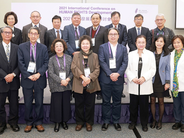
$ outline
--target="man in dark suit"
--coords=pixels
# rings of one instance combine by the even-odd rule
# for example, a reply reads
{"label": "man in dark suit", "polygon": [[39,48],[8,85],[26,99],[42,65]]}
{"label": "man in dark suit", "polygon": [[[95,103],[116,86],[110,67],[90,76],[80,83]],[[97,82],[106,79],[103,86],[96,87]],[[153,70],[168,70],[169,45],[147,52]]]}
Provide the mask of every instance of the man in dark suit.
{"label": "man in dark suit", "polygon": [[80,50],[79,48],[78,41],[80,37],[86,34],[86,32],[85,28],[84,28],[80,26],[79,25],[81,21],[81,15],[79,13],[75,12],[76,13],[73,13],[71,20],[72,20],[72,24],[69,25],[64,27],[63,35],[63,39],[66,41],[68,49],[67,50],[70,55],[74,55],[76,53]]}
{"label": "man in dark suit", "polygon": [[[86,30],[86,34],[90,36],[91,36],[93,44],[93,52],[97,54],[98,54],[98,52],[100,45],[104,44],[104,43],[108,42],[107,34],[108,32],[107,28],[106,28],[102,26],[100,26],[101,19],[101,15],[98,13],[94,13],[91,17],[92,26],[87,28]],[[98,100],[102,99],[101,92],[97,92],[97,98]]]}
{"label": "man in dark suit", "polygon": [[63,36],[63,31],[60,29],[62,20],[60,16],[56,15],[52,18],[53,29],[48,30],[46,33],[45,38],[45,45],[46,45],[48,50],[49,58],[55,54],[53,52],[52,54],[50,47],[51,49],[51,45],[53,41],[57,38],[61,38],[62,40]]}
{"label": "man in dark suit", "polygon": [[[124,78],[124,73],[127,67],[128,62],[128,58],[127,51],[126,47],[118,43],[119,33],[118,29],[112,28],[108,30],[108,36],[109,42],[104,44],[100,46],[99,51],[99,57],[100,69],[100,73],[99,77],[102,95],[103,100],[102,107],[102,116],[104,123],[102,126],[102,131],[106,131],[108,128],[108,126],[111,121],[111,117],[112,117],[112,121],[116,130],[119,131],[121,130],[121,125],[120,127],[119,122],[121,111],[121,95],[123,90]],[[112,107],[110,102],[111,100],[111,96],[113,100]]]}
{"label": "man in dark suit", "polygon": [[[43,91],[46,86],[46,75],[45,73],[48,67],[48,56],[47,47],[44,45],[37,42],[38,37],[39,39],[40,31],[38,27],[31,27],[28,31],[28,36],[30,40],[29,42],[26,42],[19,45],[18,52],[18,62],[19,68],[21,72],[21,85],[23,89],[24,100],[25,104],[25,120],[27,125],[25,129],[23,130],[26,132],[30,132],[33,126],[34,124],[39,132],[41,132],[45,131],[44,130],[43,125],[42,127],[43,113]],[[35,117],[33,118],[32,112],[33,104],[32,106],[33,96],[33,92],[34,90],[35,102]]]}
{"label": "man in dark suit", "polygon": [[128,32],[128,45],[130,49],[130,51],[133,51],[137,49],[136,45],[135,44],[136,37],[139,35],[144,35],[146,38],[146,49],[150,49],[149,48],[151,45],[151,34],[148,28],[144,27],[142,27],[143,20],[143,16],[140,14],[136,14],[138,15],[135,15],[134,19],[135,27],[129,29]]}
{"label": "man in dark suit", "polygon": [[105,26],[107,29],[114,27],[114,28],[118,29],[119,33],[119,36],[118,43],[123,45],[126,46],[128,39],[127,33],[127,29],[125,25],[119,23],[120,21],[120,13],[117,11],[115,11],[111,13],[111,18],[112,24]]}
{"label": "man in dark suit", "polygon": [[9,108],[10,108],[9,112],[8,123],[9,123],[12,130],[16,132],[20,130],[19,126],[18,125],[18,90],[20,87],[20,81],[19,77],[20,73],[18,66],[18,59],[17,55],[18,45],[11,43],[10,41],[12,38],[13,30],[8,26],[1,28],[1,35],[3,40],[4,41],[0,42],[0,134],[2,134],[6,128],[6,116],[5,107],[6,97],[8,97],[9,103]]}
{"label": "man in dark suit", "polygon": [[45,41],[44,40],[45,34],[47,30],[47,28],[39,23],[41,19],[41,14],[37,11],[33,11],[31,14],[30,20],[31,18],[32,23],[29,24],[23,27],[22,32],[22,40],[23,38],[22,42],[25,42],[29,41],[28,32],[28,30],[32,27],[38,27],[40,30],[40,34],[38,39],[37,42],[40,43],[44,44]]}

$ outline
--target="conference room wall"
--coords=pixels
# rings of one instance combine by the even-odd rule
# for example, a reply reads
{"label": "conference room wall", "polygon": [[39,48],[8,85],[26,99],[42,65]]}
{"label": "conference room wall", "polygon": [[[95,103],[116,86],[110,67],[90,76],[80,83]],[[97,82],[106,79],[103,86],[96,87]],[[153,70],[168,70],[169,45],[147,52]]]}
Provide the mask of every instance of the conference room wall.
{"label": "conference room wall", "polygon": [[[176,34],[180,34],[184,35],[184,30],[176,30],[175,27],[175,0],[113,0],[113,3],[128,4],[145,4],[154,5],[158,5],[158,11],[159,13],[163,13],[165,14],[166,22],[165,26],[171,28],[175,33]],[[46,3],[46,0],[1,0],[0,9],[1,9],[0,16],[0,26],[4,26],[5,25],[3,21],[5,13],[11,10],[11,3],[23,2],[32,3],[37,3],[35,2],[42,3]],[[84,2],[89,3],[112,3],[112,0],[76,0],[47,0],[47,3],[80,3]],[[121,17],[122,19],[123,21],[123,17]],[[132,20],[133,22],[133,17]]]}

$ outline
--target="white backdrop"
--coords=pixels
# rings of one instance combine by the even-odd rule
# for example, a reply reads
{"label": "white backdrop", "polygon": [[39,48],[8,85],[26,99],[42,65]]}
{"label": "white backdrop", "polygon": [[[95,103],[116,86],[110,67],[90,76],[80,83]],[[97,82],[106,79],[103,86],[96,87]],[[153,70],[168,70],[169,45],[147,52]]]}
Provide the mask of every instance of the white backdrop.
{"label": "white backdrop", "polygon": [[151,29],[156,27],[155,22],[155,17],[158,12],[158,5],[152,5],[130,4],[105,4],[83,3],[12,3],[11,6],[12,11],[13,11],[17,14],[18,18],[18,22],[15,26],[21,29],[22,29],[23,26],[28,24],[31,23],[30,17],[30,13],[35,10],[39,11],[41,13],[41,17],[42,17],[40,22],[49,29],[53,28],[52,27],[52,18],[54,15],[58,15],[62,17],[62,24],[61,29],[63,29],[65,25],[71,24],[71,16],[74,12],[78,12],[80,13],[82,18],[81,25],[82,26],[86,28],[92,25],[91,24],[90,18],[93,13],[96,12],[100,13],[102,17],[101,24],[103,26],[104,26],[111,23],[111,12],[115,11],[119,11],[121,15],[121,18],[120,23],[124,24],[129,28],[133,27],[134,25],[134,16],[139,13],[143,15],[144,17],[144,21],[143,26]]}

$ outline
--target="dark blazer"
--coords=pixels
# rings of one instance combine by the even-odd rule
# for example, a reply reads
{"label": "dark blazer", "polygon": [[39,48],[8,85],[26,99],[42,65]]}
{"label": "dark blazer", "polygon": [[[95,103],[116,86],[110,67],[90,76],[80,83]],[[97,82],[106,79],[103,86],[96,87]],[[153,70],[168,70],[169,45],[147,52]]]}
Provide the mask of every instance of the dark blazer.
{"label": "dark blazer", "polygon": [[[63,38],[67,44],[68,49],[67,50],[70,55],[76,51],[75,38],[75,32],[73,24],[71,24],[69,25],[64,27],[63,36]],[[86,32],[85,28],[84,28],[80,26],[79,27],[80,37],[86,34]]]}
{"label": "dark blazer", "polygon": [[[11,42],[18,45],[21,43],[22,43],[22,34],[21,30],[15,27],[14,28],[14,32],[13,35],[15,36],[12,36]],[[0,33],[0,43],[2,41],[2,37]]]}
{"label": "dark blazer", "polygon": [[[20,71],[18,67],[18,57],[17,55],[18,45],[11,43],[10,52],[10,57],[9,62],[8,62],[4,48],[2,44],[2,42],[0,42],[0,92],[8,92],[10,90],[18,90],[20,87],[20,78],[19,80]],[[4,78],[7,74],[11,74],[9,73],[14,73],[16,74],[16,78],[15,76],[12,82],[7,84]]]}
{"label": "dark blazer", "polygon": [[[32,27],[32,23],[29,24],[23,27],[22,32],[22,40],[23,38],[22,42],[26,42],[29,41],[28,34],[28,30]],[[47,30],[48,29],[44,26],[40,24],[39,23],[40,35],[40,41],[43,45],[44,44],[44,40],[45,34]]]}
{"label": "dark blazer", "polygon": [[[28,89],[33,87],[33,84],[34,82],[27,78],[31,75],[32,75],[31,73],[27,72],[27,70],[30,60],[30,42],[26,42],[21,44],[20,43],[18,50],[18,62],[19,68],[21,72],[21,86]],[[41,75],[39,79],[37,80],[41,89],[44,89],[46,86],[46,75],[45,73],[48,68],[48,60],[49,60],[48,56],[47,47],[45,45],[38,43],[37,42],[36,51],[36,69]]]}
{"label": "dark blazer", "polygon": [[[45,45],[46,45],[48,50],[49,58],[55,54],[53,53],[52,53],[50,48],[52,43],[57,37],[55,31],[54,27],[53,29],[48,30],[45,35]],[[60,35],[61,39],[63,39],[63,30],[60,29],[61,33],[61,37]]]}
{"label": "dark blazer", "polygon": [[[125,25],[119,23],[118,25],[119,35],[118,43],[123,45],[126,46],[128,40],[127,29]],[[107,29],[111,28],[114,26],[111,24],[104,27],[108,28]]]}
{"label": "dark blazer", "polygon": [[[117,81],[115,83],[119,85],[124,83],[124,73],[127,67],[128,63],[128,56],[126,47],[121,44],[119,44],[117,45],[116,56],[116,68],[114,69],[110,69],[109,66],[109,59],[110,55],[109,54],[109,50],[108,43],[104,43],[106,44],[101,45],[99,49],[99,56],[100,70],[99,81],[103,83],[108,84],[111,82],[110,75],[112,73],[116,73],[116,72],[120,74]],[[111,52],[112,54],[112,51]]]}
{"label": "dark blazer", "polygon": [[[135,27],[131,28],[128,30],[128,45],[130,49],[130,51],[133,51],[137,49],[136,44],[135,46],[135,41],[137,36],[137,32]],[[141,27],[141,35],[144,35],[146,38],[146,49],[150,49],[149,48],[151,44],[151,34],[148,28],[144,27]]]}
{"label": "dark blazer", "polygon": [[[100,45],[101,45],[108,42],[108,32],[107,28],[106,28],[102,26],[100,26],[100,28],[95,38],[95,46],[93,46],[93,52],[97,54],[98,54],[98,52]],[[92,28],[93,26],[89,27],[86,29],[86,35],[89,35],[91,38],[92,34]],[[91,29],[91,33],[90,35],[90,31]]]}

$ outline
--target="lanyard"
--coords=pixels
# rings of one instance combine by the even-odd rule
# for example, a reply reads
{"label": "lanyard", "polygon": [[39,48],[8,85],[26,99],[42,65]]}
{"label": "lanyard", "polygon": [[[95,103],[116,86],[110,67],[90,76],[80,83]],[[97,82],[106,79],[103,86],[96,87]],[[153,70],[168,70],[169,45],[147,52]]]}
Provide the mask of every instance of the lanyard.
{"label": "lanyard", "polygon": [[[30,61],[32,61],[32,44],[30,44]],[[34,53],[34,58],[36,61],[36,44],[35,42]]]}
{"label": "lanyard", "polygon": [[[99,25],[94,36],[94,39],[98,33],[99,29],[100,29],[100,25]],[[93,27],[90,28],[90,34],[92,38],[92,29]]]}
{"label": "lanyard", "polygon": [[[111,46],[110,46],[110,42],[108,42],[108,47],[109,47],[109,58],[112,58],[112,53],[111,53]],[[116,52],[115,53],[117,53],[117,47],[116,47]],[[115,55],[114,55],[114,58],[115,58]],[[118,46],[118,45],[117,45]]]}
{"label": "lanyard", "polygon": [[[59,70],[61,70],[59,60],[57,55],[56,54],[56,58],[59,68]],[[63,56],[64,58],[64,71],[66,66],[65,59],[65,55]]]}
{"label": "lanyard", "polygon": [[[85,69],[84,59],[83,60],[83,65]],[[88,63],[87,66],[88,67],[89,67]]]}

